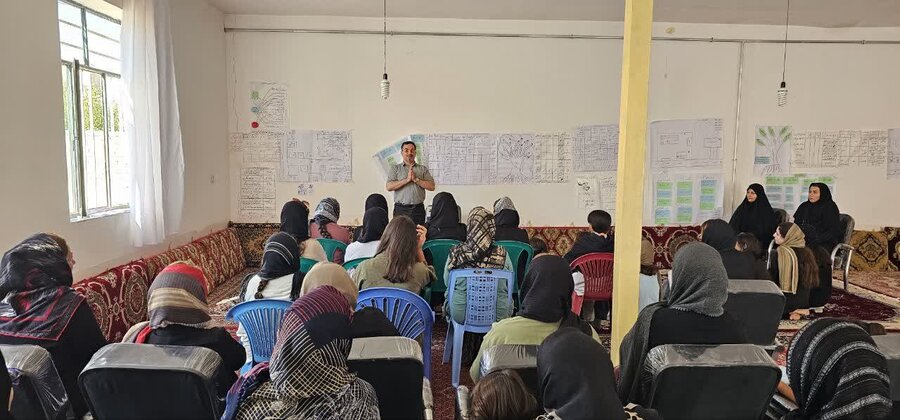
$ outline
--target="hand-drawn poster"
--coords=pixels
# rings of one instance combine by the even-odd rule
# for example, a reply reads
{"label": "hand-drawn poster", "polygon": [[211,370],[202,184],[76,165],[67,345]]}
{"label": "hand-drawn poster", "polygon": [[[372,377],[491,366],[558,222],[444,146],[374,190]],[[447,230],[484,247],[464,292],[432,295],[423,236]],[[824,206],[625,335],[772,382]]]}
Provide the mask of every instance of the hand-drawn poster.
{"label": "hand-drawn poster", "polygon": [[575,127],[572,141],[574,172],[589,172],[616,171],[618,162],[618,142],[619,128],[617,124],[595,125]]}
{"label": "hand-drawn poster", "polygon": [[289,128],[287,107],[288,89],[286,85],[272,82],[250,82],[250,91],[249,95],[250,103],[249,110],[250,128],[264,130],[285,130]]}
{"label": "hand-drawn poster", "polygon": [[792,135],[792,130],[790,126],[756,126],[755,142],[754,175],[761,176],[789,174],[792,149],[790,143]]}
{"label": "hand-drawn poster", "polygon": [[650,149],[651,153],[650,166],[650,171],[656,171],[674,168],[720,170],[722,162],[723,136],[723,124],[721,119],[710,119],[674,120],[655,121],[650,124]]}

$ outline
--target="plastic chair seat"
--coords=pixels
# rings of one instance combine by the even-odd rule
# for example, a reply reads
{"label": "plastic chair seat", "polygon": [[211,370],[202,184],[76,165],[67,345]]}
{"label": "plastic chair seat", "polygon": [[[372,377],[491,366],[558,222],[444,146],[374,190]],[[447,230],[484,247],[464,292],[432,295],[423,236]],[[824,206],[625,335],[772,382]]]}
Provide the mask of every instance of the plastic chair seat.
{"label": "plastic chair seat", "polygon": [[272,299],[259,299],[240,303],[230,309],[226,315],[226,320],[238,322],[243,328],[249,341],[253,360],[244,365],[241,370],[242,374],[251,368],[253,364],[268,361],[271,356],[276,341],[278,330],[283,318],[284,314],[291,305],[291,301]]}
{"label": "plastic chair seat", "polygon": [[389,287],[375,287],[362,290],[359,295],[356,310],[366,307],[374,307],[382,311],[386,316],[392,322],[403,337],[414,339],[422,337],[422,351],[425,369],[425,377],[431,378],[431,357],[432,335],[434,320],[434,313],[426,301],[421,297],[404,289]]}
{"label": "plastic chair seat", "polygon": [[302,257],[300,259],[300,268],[299,270],[304,273],[307,273],[318,261],[310,258]]}

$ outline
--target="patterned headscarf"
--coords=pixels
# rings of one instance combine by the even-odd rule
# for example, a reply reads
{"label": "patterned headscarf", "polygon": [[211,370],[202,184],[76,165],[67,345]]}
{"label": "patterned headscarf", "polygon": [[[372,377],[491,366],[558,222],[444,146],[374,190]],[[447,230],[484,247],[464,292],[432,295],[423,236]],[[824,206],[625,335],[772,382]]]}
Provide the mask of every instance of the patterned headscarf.
{"label": "patterned headscarf", "polygon": [[8,336],[41,340],[58,341],[78,307],[86,299],[71,289],[73,281],[71,269],[67,261],[67,250],[49,234],[40,233],[26,239],[5,253],[0,262],[0,296],[3,300],[0,304],[0,336]]}
{"label": "patterned headscarf", "polygon": [[503,196],[495,201],[494,206],[494,215],[504,210],[508,210],[517,211],[512,201],[509,197]]}
{"label": "patterned headscarf", "polygon": [[148,307],[149,325],[151,329],[163,328],[169,325],[182,325],[190,327],[209,329],[214,327],[208,312],[207,294],[208,290],[208,282],[202,270],[185,262],[176,262],[169,265],[158,274],[148,290]]}
{"label": "patterned headscarf", "polygon": [[890,386],[885,357],[878,349],[867,332],[855,322],[830,318],[816,319],[802,328],[792,340],[787,357],[787,369],[790,385],[795,395],[799,408],[788,415],[788,419],[871,419],[886,418],[891,412]]}
{"label": "patterned headscarf", "polygon": [[496,228],[492,214],[482,207],[475,207],[470,211],[468,220],[466,241],[451,248],[449,255],[449,269],[470,268],[490,268],[499,269],[505,267],[506,251],[503,247],[496,246],[493,242]]}
{"label": "patterned headscarf", "polygon": [[379,419],[379,414],[376,395],[372,386],[348,371],[347,360],[351,347],[350,324],[350,310],[343,295],[334,287],[322,286],[297,299],[286,313],[280,328],[270,362],[258,365],[232,386],[227,398],[227,408],[222,420],[277,418],[329,419]]}
{"label": "patterned headscarf", "polygon": [[338,201],[331,197],[326,197],[318,204],[315,210],[313,220],[318,226],[319,233],[322,238],[333,238],[327,230],[327,223],[335,223],[339,220],[340,212],[340,206]]}
{"label": "patterned headscarf", "polygon": [[805,235],[801,228],[795,224],[791,224],[790,228],[784,237],[784,241],[776,250],[778,258],[778,264],[780,287],[784,293],[796,294],[798,287],[798,282],[800,275],[798,258],[793,248],[803,248],[806,246]]}

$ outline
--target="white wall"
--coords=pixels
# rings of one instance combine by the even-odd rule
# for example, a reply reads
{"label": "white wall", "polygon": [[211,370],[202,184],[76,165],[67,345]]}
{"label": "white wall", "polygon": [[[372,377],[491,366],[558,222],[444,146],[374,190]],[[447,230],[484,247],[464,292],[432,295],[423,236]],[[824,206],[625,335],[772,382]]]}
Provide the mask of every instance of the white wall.
{"label": "white wall", "polygon": [[[388,70],[392,83],[391,98],[382,102],[378,88],[382,62],[381,36],[232,32],[226,34],[229,100],[229,131],[246,131],[250,121],[239,111],[247,108],[247,81],[277,81],[290,85],[290,122],[294,128],[353,130],[353,183],[316,185],[314,201],[330,194],[342,203],[342,223],[359,223],[365,194],[384,191],[383,182],[371,160],[372,154],[406,134],[417,132],[501,132],[563,130],[579,124],[618,123],[621,56],[621,40],[594,40],[396,36],[388,39]],[[744,54],[743,89],[736,177],[732,177],[740,43],[654,41],[652,51],[649,120],[716,117],[724,119],[726,148],[722,171],[726,187],[726,216],[751,181],[755,124],[793,124],[796,130],[826,128],[888,128],[900,126],[894,105],[900,91],[893,69],[900,67],[900,45],[790,45],[788,58],[789,106],[777,108],[774,94],[781,76],[781,44],[747,44]],[[567,184],[468,186],[437,186],[454,193],[464,212],[476,205],[490,206],[499,195],[510,195],[521,212],[523,225],[583,225],[586,211],[575,208],[574,182]],[[887,182],[883,168],[839,170],[836,197],[842,211],[853,214],[862,228],[900,224],[893,211],[900,199],[882,192],[899,187],[896,181]],[[621,22],[559,22],[390,19],[389,30],[621,35]],[[366,18],[226,15],[226,28],[381,29],[381,20]],[[655,24],[654,36],[667,36],[666,28],[675,29],[670,36],[694,37],[782,39],[783,28],[768,26]],[[900,28],[843,29],[791,28],[792,39],[900,39]],[[238,163],[233,158],[231,218],[237,221]],[[296,184],[278,183],[278,204],[296,195]],[[645,204],[651,193],[645,189]]]}
{"label": "white wall", "polygon": [[[228,186],[227,165],[224,48],[222,13],[201,0],[180,0],[173,3],[173,23],[176,70],[185,159],[185,210],[181,232],[157,247],[133,248],[128,237],[128,215],[124,214],[74,223],[68,221],[67,186],[56,0],[37,1],[0,1],[0,84],[0,127],[4,127],[0,139],[0,249],[4,251],[30,234],[41,231],[58,233],[67,239],[76,256],[76,278],[94,274],[119,263],[160,252],[170,245],[179,245],[224,225],[228,218]],[[215,184],[210,183],[210,176],[215,176]]]}

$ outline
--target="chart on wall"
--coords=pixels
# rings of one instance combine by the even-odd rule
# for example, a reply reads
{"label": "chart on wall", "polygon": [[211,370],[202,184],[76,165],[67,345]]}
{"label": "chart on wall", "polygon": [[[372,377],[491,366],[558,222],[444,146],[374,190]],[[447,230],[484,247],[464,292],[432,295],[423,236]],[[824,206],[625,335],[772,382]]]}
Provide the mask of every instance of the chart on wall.
{"label": "chart on wall", "polygon": [[887,179],[900,179],[900,129],[891,129],[889,132],[889,144],[887,152]]}
{"label": "chart on wall", "polygon": [[283,130],[289,128],[288,117],[288,89],[286,85],[278,83],[268,82],[250,82],[249,91],[249,111],[248,116],[250,123],[250,128],[264,130]]}
{"label": "chart on wall", "polygon": [[836,178],[834,175],[826,175],[794,174],[786,176],[767,176],[765,179],[765,187],[766,195],[772,207],[784,209],[789,214],[793,214],[802,202],[807,201],[808,195],[808,188],[811,183],[818,182],[826,184],[834,195]]}
{"label": "chart on wall", "polygon": [[791,170],[790,167],[792,150],[791,146],[792,128],[789,126],[756,126],[755,142],[754,175],[759,176],[790,174]]}
{"label": "chart on wall", "polygon": [[655,121],[650,124],[650,167],[655,171],[671,169],[697,169],[720,170],[722,162],[723,140],[723,119],[711,118],[709,119],[670,120]]}
{"label": "chart on wall", "polygon": [[591,172],[616,171],[618,162],[618,142],[619,128],[617,124],[593,125],[575,127],[572,140],[573,168],[575,172]]}
{"label": "chart on wall", "polygon": [[536,155],[534,134],[530,133],[524,133],[522,134],[503,134],[499,135],[497,146],[497,182],[503,184],[529,184],[534,183],[535,177],[535,155]]}
{"label": "chart on wall", "polygon": [[239,217],[242,222],[271,222],[276,221],[275,167],[242,167],[240,171],[239,202]]}
{"label": "chart on wall", "polygon": [[593,175],[576,177],[576,206],[580,209],[602,209],[614,216],[616,203],[616,173],[605,172]]}
{"label": "chart on wall", "polygon": [[446,133],[442,134],[426,134],[426,158],[429,170],[438,185],[482,185],[496,183],[497,173],[497,151],[498,137],[487,133]]}
{"label": "chart on wall", "polygon": [[868,167],[884,165],[886,158],[886,151],[888,136],[887,130],[819,130],[815,131],[803,131],[793,133],[792,148],[792,169],[796,171],[826,168],[857,167]]}
{"label": "chart on wall", "polygon": [[653,225],[682,225],[699,224],[706,220],[721,217],[722,213],[724,191],[721,174],[717,173],[656,173],[653,179]]}
{"label": "chart on wall", "polygon": [[341,183],[352,182],[352,141],[350,131],[328,130],[289,130],[282,140],[280,182],[328,182]]}

